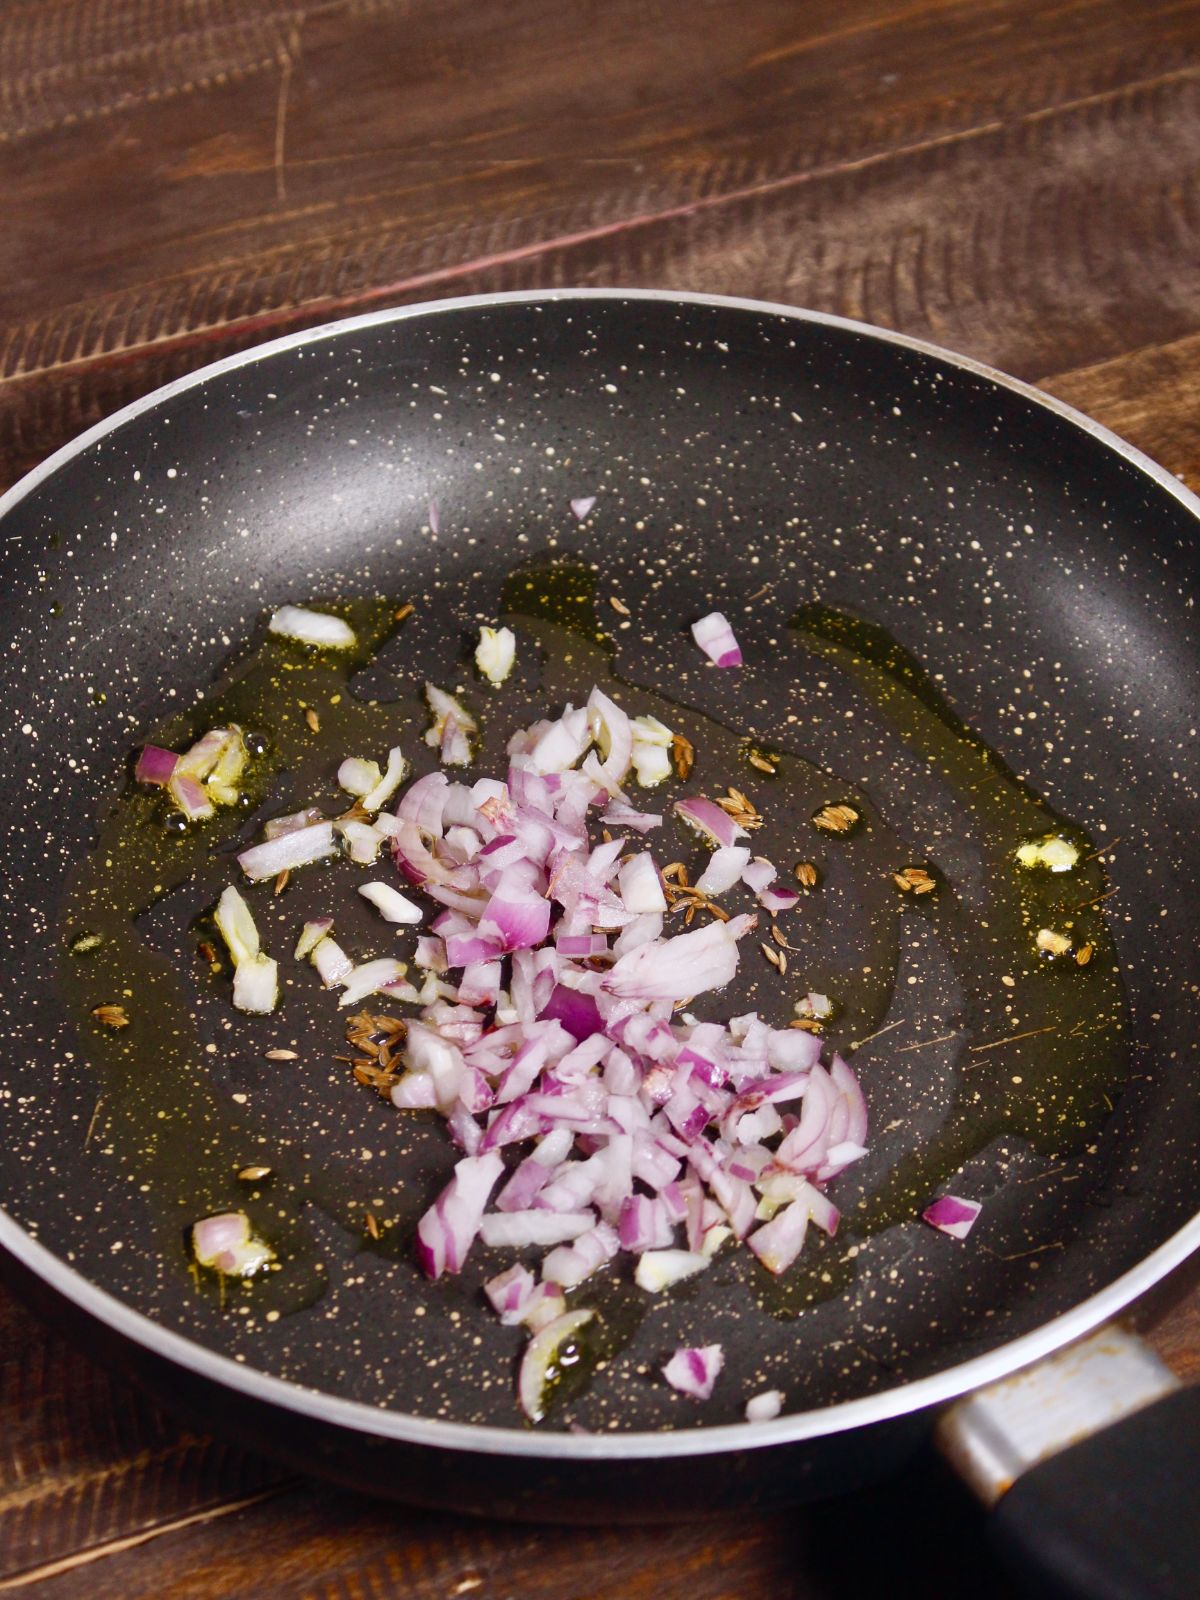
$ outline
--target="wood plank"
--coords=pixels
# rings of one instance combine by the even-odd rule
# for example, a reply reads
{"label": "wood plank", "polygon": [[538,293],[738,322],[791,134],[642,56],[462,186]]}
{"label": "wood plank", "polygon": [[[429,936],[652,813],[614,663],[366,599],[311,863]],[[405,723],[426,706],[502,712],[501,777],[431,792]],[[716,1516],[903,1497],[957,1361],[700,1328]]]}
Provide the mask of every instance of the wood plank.
{"label": "wood plank", "polygon": [[102,1370],[45,1328],[6,1294],[0,1296],[0,1578],[233,1499],[253,1494],[284,1479],[280,1470],[230,1447],[183,1431],[139,1391]]}
{"label": "wood plank", "polygon": [[700,1524],[599,1529],[507,1525],[407,1511],[363,1498],[304,1489],[206,1524],[173,1531],[148,1544],[54,1574],[40,1574],[14,1592],[36,1592],[40,1600],[194,1600],[213,1595],[270,1595],[276,1600],[376,1600],[401,1594],[408,1600],[520,1596],[522,1600],[739,1600],[753,1596],[823,1600],[877,1592],[881,1586],[893,1600],[936,1594],[940,1600],[1001,1600],[1002,1588],[976,1556],[980,1516],[928,1460],[905,1483],[805,1510],[734,1517],[715,1508]]}
{"label": "wood plank", "polygon": [[[25,359],[11,338],[6,359],[14,376],[0,383],[0,458],[9,477],[122,403],[223,353],[346,310],[411,302],[436,294],[575,284],[646,284],[751,295],[854,316],[933,339],[1028,377],[1189,336],[1200,317],[1200,278],[1184,264],[1200,255],[1200,171],[1192,160],[1200,78],[1175,76],[962,138],[945,139],[710,201],[702,199],[670,215],[627,221],[617,232],[590,233],[443,266],[424,271],[324,298],[337,277],[333,264],[318,265],[312,297],[294,304],[303,251],[280,266],[274,289],[252,276],[247,300],[189,301],[188,326],[180,328],[168,308],[135,310],[136,290],[87,316],[65,306],[32,342],[50,368],[38,376],[15,376]],[[76,359],[87,327],[118,328],[134,345],[106,356]],[[420,265],[401,239],[398,260],[376,258],[371,272]],[[1121,215],[1120,232],[1094,219]],[[263,294],[275,308],[250,314]]]}
{"label": "wood plank", "polygon": [[[610,230],[738,197],[746,203],[896,151],[936,150],[975,131],[1011,128],[1041,177],[1040,204],[1057,209],[1054,188],[1079,170],[1080,149],[1062,152],[1022,120],[1072,106],[1083,119],[1092,166],[1101,170],[1124,135],[1104,98],[1140,82],[1148,93],[1193,82],[1197,5],[1146,0],[1135,21],[1113,0],[1081,0],[1047,9],[1022,0],[948,0],[915,8],[901,0],[817,0],[799,9],[789,0],[706,0],[701,28],[680,5],[653,6],[657,48],[646,51],[644,0],[613,0],[599,36],[574,7],[521,0],[498,31],[466,0],[415,11],[390,1],[310,5],[297,43],[298,9],[258,0],[238,11],[172,0],[161,20],[161,40],[112,54],[117,87],[91,90],[93,39],[78,39],[74,67],[53,61],[68,8],[57,0],[38,27],[19,9],[8,52],[9,139],[0,156],[8,225],[0,236],[0,373],[18,376],[307,304],[326,315],[367,292],[392,298],[551,241],[601,242]],[[783,286],[802,267],[768,230],[769,277]],[[1040,200],[1005,206],[1010,238],[1024,250],[1025,213]],[[1150,182],[1179,138],[1164,126],[1162,153],[1146,140]],[[108,12],[143,16],[139,0],[114,0]],[[828,266],[851,286],[859,269],[848,259]],[[697,261],[678,263],[696,283]],[[616,281],[628,281],[618,252]]]}

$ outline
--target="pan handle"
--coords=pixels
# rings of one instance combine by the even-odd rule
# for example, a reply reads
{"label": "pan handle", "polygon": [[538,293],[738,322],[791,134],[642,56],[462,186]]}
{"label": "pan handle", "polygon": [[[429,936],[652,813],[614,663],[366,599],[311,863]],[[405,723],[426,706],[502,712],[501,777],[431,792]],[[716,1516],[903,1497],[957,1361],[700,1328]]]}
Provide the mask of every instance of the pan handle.
{"label": "pan handle", "polygon": [[1022,1600],[1195,1600],[1200,1591],[1200,1385],[1184,1388],[1150,1347],[1132,1333],[1114,1324],[1014,1375],[966,1396],[942,1415],[936,1429],[937,1442],[956,1470],[991,1510],[989,1530],[999,1557],[1017,1579]]}

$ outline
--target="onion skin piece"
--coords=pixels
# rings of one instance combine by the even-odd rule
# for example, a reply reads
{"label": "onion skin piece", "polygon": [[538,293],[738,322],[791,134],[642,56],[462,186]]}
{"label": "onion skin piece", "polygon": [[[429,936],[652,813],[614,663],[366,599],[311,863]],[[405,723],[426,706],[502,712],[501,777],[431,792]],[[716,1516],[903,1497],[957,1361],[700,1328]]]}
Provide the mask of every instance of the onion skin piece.
{"label": "onion skin piece", "polygon": [[561,1348],[595,1317],[594,1310],[578,1309],[563,1314],[544,1326],[530,1341],[523,1355],[518,1376],[518,1396],[523,1412],[533,1422],[540,1422],[545,1416],[546,1386],[553,1373],[555,1360]]}

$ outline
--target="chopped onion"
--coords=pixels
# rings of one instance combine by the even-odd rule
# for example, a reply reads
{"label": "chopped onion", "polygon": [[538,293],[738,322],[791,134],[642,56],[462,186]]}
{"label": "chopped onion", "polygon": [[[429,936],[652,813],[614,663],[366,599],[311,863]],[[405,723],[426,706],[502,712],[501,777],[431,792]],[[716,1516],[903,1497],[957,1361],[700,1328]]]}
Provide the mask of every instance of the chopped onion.
{"label": "chopped onion", "polygon": [[426,680],[424,687],[426,698],[434,718],[434,726],[425,734],[425,743],[435,747],[442,743],[444,725],[448,719],[453,719],[465,733],[477,732],[477,722],[457,698]]}
{"label": "chopped onion", "polygon": [[521,1406],[527,1417],[534,1422],[541,1421],[545,1413],[546,1391],[562,1368],[574,1364],[579,1355],[573,1349],[576,1336],[596,1315],[591,1309],[578,1309],[560,1315],[541,1329],[530,1341],[523,1355],[518,1376],[518,1393]]}
{"label": "chopped onion", "polygon": [[[369,995],[380,991],[402,979],[407,969],[405,963],[391,958],[379,958],[354,967],[350,974],[344,979],[344,991],[339,1000],[339,1007],[343,1008],[356,1003]],[[321,950],[320,944],[314,955]]]}
{"label": "chopped onion", "polygon": [[333,925],[333,919],[329,916],[305,922],[302,928],[301,934],[294,951],[294,959],[302,960],[309,956],[316,946],[330,931]]}
{"label": "chopped onion", "polygon": [[233,1004],[237,1009],[254,1014],[267,1014],[275,1008],[279,997],[277,963],[261,952],[259,934],[248,906],[235,887],[227,887],[220,897],[213,918],[229,950],[234,965]]}
{"label": "chopped onion", "polygon": [[409,765],[399,747],[393,747],[388,754],[385,771],[375,784],[361,799],[362,808],[369,813],[377,812],[391,797],[407,775]]}
{"label": "chopped onion", "polygon": [[479,1233],[483,1243],[489,1247],[508,1247],[521,1248],[532,1245],[549,1246],[577,1239],[594,1225],[595,1219],[592,1213],[561,1213],[545,1209],[486,1214],[481,1220]]}
{"label": "chopped onion", "polygon": [[266,821],[263,826],[263,839],[270,840],[294,832],[324,820],[321,812],[315,808],[306,808],[300,811],[272,818]]}
{"label": "chopped onion", "polygon": [[278,966],[276,961],[261,953],[252,959],[243,962],[235,967],[233,982],[233,1005],[245,1013],[267,1014],[274,1010],[279,998]]}
{"label": "chopped onion", "polygon": [[716,803],[705,798],[695,797],[675,802],[673,809],[680,818],[718,847],[732,847],[738,838],[746,836],[746,830],[735,823],[733,819]]}
{"label": "chopped onion", "polygon": [[692,625],[691,631],[697,644],[718,667],[740,667],[743,663],[742,653],[731,627],[722,613],[714,611]]}
{"label": "chopped onion", "polygon": [[423,913],[420,907],[390,885],[380,882],[372,882],[359,885],[358,892],[375,907],[386,921],[397,924],[413,925],[422,921]]}
{"label": "chopped onion", "polygon": [[281,871],[292,870],[338,853],[333,823],[326,821],[286,833],[241,852],[237,857],[238,863],[247,877],[254,881],[277,877]]}
{"label": "chopped onion", "polygon": [[698,1252],[675,1249],[665,1249],[645,1252],[639,1257],[635,1273],[635,1281],[639,1287],[649,1292],[657,1293],[688,1277],[692,1276],[708,1267],[711,1258]]}
{"label": "chopped onion", "polygon": [[572,512],[578,521],[582,522],[594,507],[597,500],[597,496],[571,498],[570,507]]}
{"label": "chopped onion", "polygon": [[746,1421],[759,1422],[772,1420],[781,1414],[784,1398],[783,1391],[771,1388],[752,1397],[747,1403],[745,1409]]}
{"label": "chopped onion", "polygon": [[496,629],[483,625],[480,629],[480,638],[475,653],[475,662],[479,672],[493,684],[499,686],[509,676],[515,661],[516,640],[513,631],[506,627]]}
{"label": "chopped onion", "polygon": [[134,771],[134,777],[137,782],[161,787],[165,785],[174,773],[179,758],[174,752],[148,743],[140,752]]}
{"label": "chopped onion", "polygon": [[215,807],[207,791],[199,780],[176,770],[165,786],[170,798],[188,821],[208,820],[215,815]]}
{"label": "chopped onion", "polygon": [[198,1264],[231,1276],[251,1277],[276,1258],[274,1253],[266,1243],[254,1235],[249,1218],[243,1211],[213,1214],[195,1223],[192,1228],[192,1250]]}
{"label": "chopped onion", "polygon": [[374,826],[355,819],[338,820],[333,824],[335,832],[342,841],[346,854],[351,861],[358,865],[370,865],[375,863],[386,835]]}
{"label": "chopped onion", "polygon": [[449,1183],[419,1222],[417,1232],[417,1250],[420,1263],[428,1276],[435,1279],[447,1271],[454,1273],[460,1271],[476,1235],[489,1196],[503,1169],[503,1158],[495,1151],[459,1160]]}
{"label": "chopped onion", "polygon": [[957,1239],[966,1239],[982,1209],[982,1203],[947,1194],[933,1202],[922,1214],[922,1219],[933,1227]]}
{"label": "chopped onion", "polygon": [[704,871],[696,881],[695,887],[706,896],[717,896],[732,888],[742,877],[743,871],[750,859],[750,849],[743,846],[721,846],[714,850]]}
{"label": "chopped onion", "polygon": [[739,919],[726,923],[716,922],[669,939],[651,941],[623,955],[603,981],[603,987],[614,995],[637,1000],[678,1000],[726,985],[734,976],[738,963],[737,938],[747,931],[753,919]]}
{"label": "chopped onion", "polygon": [[618,872],[618,884],[621,897],[627,909],[639,915],[666,912],[667,902],[657,868],[650,853],[642,853],[634,856],[623,863]]}
{"label": "chopped onion", "polygon": [[662,1370],[669,1384],[678,1391],[696,1400],[706,1400],[710,1397],[717,1378],[724,1365],[724,1354],[721,1346],[717,1344],[706,1347],[680,1347]]}
{"label": "chopped onion", "polygon": [[340,764],[337,774],[337,782],[345,792],[357,798],[367,795],[380,782],[381,772],[377,762],[359,758],[347,758]]}
{"label": "chopped onion", "polygon": [[351,650],[357,647],[357,638],[352,628],[342,619],[328,614],[286,604],[274,612],[269,622],[269,630],[273,633],[317,647],[336,650]]}
{"label": "chopped onion", "polygon": [[311,949],[310,958],[325,987],[330,988],[344,984],[354,969],[354,963],[331,937],[326,936],[320,939]]}

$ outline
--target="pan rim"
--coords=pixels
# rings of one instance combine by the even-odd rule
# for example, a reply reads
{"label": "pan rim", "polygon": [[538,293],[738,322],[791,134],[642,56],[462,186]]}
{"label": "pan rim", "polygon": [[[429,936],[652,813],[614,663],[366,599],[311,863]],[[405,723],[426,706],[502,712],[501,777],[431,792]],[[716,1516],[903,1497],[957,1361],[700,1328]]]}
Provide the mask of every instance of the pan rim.
{"label": "pan rim", "polygon": [[[0,1208],[0,1246],[56,1294],[142,1349],[227,1389],[319,1422],[397,1442],[483,1454],[575,1462],[683,1458],[803,1442],[926,1411],[1024,1367],[1102,1325],[1200,1248],[1200,1211],[1128,1271],[1076,1306],[996,1349],[930,1375],[872,1395],[815,1410],[786,1414],[770,1422],[709,1425],[669,1432],[580,1435],[418,1417],[308,1388],[236,1361],[156,1323],[77,1272]],[[834,328],[913,350],[1002,387],[1079,428],[1170,493],[1200,523],[1200,499],[1164,468],[1111,430],[1055,397],[982,362],[921,339],[852,319],[761,300],[656,289],[579,288],[463,296],[389,308],[329,322],[266,342],[204,366],[130,403],[62,446],[0,496],[0,520],[69,461],[137,417],[218,376],[294,350],[365,329],[459,311],[509,305],[537,306],[567,302],[654,302],[725,309]]]}

